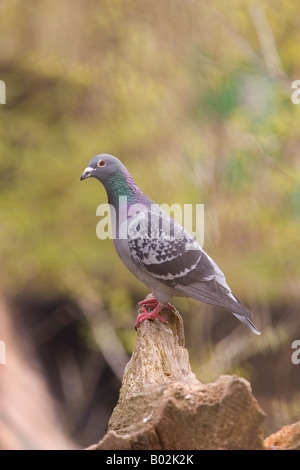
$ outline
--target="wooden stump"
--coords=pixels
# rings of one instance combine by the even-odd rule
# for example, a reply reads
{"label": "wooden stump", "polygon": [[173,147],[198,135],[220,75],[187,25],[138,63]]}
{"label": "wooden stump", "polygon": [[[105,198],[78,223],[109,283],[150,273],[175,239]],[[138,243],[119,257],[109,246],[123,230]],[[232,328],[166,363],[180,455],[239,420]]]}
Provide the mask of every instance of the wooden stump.
{"label": "wooden stump", "polygon": [[265,416],[252,394],[250,385],[245,379],[234,376],[220,376],[214,383],[202,384],[197,380],[190,367],[188,352],[184,346],[183,320],[177,311],[171,312],[166,309],[161,313],[168,321],[164,324],[156,320],[143,322],[137,331],[137,343],[131,359],[126,367],[118,402],[109,421],[108,432],[98,444],[93,445],[88,449],[115,450],[176,450],[219,449],[263,449],[263,424]]}

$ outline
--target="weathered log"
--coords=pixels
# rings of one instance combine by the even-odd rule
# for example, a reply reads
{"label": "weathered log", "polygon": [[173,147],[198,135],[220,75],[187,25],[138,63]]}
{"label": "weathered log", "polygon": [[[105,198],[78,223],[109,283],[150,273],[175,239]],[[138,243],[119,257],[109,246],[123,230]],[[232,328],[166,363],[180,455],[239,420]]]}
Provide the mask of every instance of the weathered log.
{"label": "weathered log", "polygon": [[188,353],[184,346],[183,320],[177,311],[171,312],[166,309],[161,313],[168,321],[164,324],[156,320],[143,322],[137,331],[137,343],[130,361],[126,367],[118,402],[109,421],[108,431],[100,442],[89,449],[114,450],[133,450],[144,449],[159,450],[236,449],[263,449],[263,424],[265,416],[252,394],[250,385],[245,379],[234,376],[221,376],[213,383],[201,384],[191,370]]}

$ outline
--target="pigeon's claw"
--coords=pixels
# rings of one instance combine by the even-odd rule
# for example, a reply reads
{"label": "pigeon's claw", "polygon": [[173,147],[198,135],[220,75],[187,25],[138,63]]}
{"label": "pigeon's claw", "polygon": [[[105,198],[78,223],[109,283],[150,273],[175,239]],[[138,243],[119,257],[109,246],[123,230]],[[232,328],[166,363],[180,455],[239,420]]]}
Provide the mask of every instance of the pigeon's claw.
{"label": "pigeon's claw", "polygon": [[156,304],[153,310],[152,311],[147,309],[147,306],[154,306],[155,302],[147,303],[146,306],[142,304],[143,305],[141,311],[141,312],[137,318],[135,325],[136,330],[140,325],[140,324],[146,320],[152,320],[157,319],[165,324],[166,320],[166,319],[160,315],[159,315],[162,310],[163,310],[164,306],[165,305],[160,304],[156,299],[150,299],[152,300],[156,300]]}
{"label": "pigeon's claw", "polygon": [[147,298],[139,302],[138,301],[138,306],[141,307],[151,307],[155,308],[158,304],[159,303],[157,299],[153,297],[151,298]]}
{"label": "pigeon's claw", "polygon": [[[147,298],[139,302],[138,301],[138,306],[141,307],[150,307],[155,308],[159,303],[157,299],[153,297],[151,298]],[[170,311],[174,312],[175,311],[175,307],[172,304],[168,303],[161,308],[163,308],[167,307]]]}

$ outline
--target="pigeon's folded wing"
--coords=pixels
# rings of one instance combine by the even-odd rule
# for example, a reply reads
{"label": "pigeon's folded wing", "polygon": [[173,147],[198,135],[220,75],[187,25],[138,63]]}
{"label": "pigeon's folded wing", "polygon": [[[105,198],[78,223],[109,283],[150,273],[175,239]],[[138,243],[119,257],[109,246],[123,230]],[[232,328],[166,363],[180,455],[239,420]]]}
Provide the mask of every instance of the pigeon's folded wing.
{"label": "pigeon's folded wing", "polygon": [[[185,276],[196,268],[203,253],[200,247],[184,229],[165,213],[149,211],[138,213],[130,223],[128,233],[128,240],[131,257],[140,267],[154,277],[171,286],[175,285],[178,279]],[[208,266],[202,274],[204,280],[212,279],[214,275],[214,270]]]}
{"label": "pigeon's folded wing", "polygon": [[131,256],[136,263],[145,271],[165,284],[173,288],[182,294],[232,312],[256,334],[260,334],[250,320],[252,314],[232,292],[227,283],[223,273],[212,259],[206,254],[192,237],[178,224],[165,213],[153,213],[149,211],[138,214],[134,219],[135,237],[129,237],[129,245]]}

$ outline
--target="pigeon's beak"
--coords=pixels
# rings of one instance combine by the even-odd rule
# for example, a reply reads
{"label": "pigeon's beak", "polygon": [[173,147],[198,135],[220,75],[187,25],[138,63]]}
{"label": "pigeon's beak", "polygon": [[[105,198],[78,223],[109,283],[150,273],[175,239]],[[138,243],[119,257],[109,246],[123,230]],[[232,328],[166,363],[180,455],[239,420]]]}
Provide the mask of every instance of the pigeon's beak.
{"label": "pigeon's beak", "polygon": [[87,167],[82,174],[80,178],[80,180],[83,180],[91,176],[94,171],[94,168],[90,167]]}

